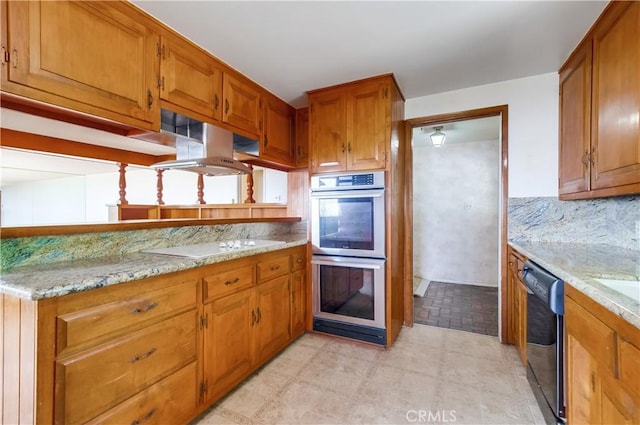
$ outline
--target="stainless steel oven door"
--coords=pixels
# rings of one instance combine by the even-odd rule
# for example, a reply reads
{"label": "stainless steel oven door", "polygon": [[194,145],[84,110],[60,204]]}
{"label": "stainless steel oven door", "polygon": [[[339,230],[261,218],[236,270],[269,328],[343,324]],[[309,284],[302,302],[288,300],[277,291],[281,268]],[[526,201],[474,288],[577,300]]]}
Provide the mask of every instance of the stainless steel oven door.
{"label": "stainless steel oven door", "polygon": [[314,317],[384,329],[385,325],[385,260],[380,259],[336,257],[314,255],[311,262],[312,266],[313,313]]}
{"label": "stainless steel oven door", "polygon": [[313,252],[319,254],[381,258],[385,258],[385,210],[384,189],[374,189],[370,190],[356,190],[311,192],[311,235]]}

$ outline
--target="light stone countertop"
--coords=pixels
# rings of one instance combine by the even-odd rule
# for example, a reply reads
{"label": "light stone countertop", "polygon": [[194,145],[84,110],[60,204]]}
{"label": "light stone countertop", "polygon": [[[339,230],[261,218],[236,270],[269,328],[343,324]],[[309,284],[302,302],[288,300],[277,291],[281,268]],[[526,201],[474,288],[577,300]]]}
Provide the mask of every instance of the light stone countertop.
{"label": "light stone countertop", "polygon": [[199,267],[207,265],[239,258],[303,245],[307,243],[307,234],[289,234],[272,238],[286,243],[271,246],[233,252],[197,259],[139,252],[87,260],[63,261],[40,265],[16,267],[8,270],[3,270],[0,279],[0,293],[12,295],[23,299],[36,300],[55,297],[88,290]]}
{"label": "light stone countertop", "polygon": [[606,279],[640,281],[640,251],[602,244],[561,243],[553,242],[519,242],[509,241],[510,245],[519,252],[594,300],[609,310],[640,329],[640,300],[635,300],[619,293],[594,280],[597,278]]}

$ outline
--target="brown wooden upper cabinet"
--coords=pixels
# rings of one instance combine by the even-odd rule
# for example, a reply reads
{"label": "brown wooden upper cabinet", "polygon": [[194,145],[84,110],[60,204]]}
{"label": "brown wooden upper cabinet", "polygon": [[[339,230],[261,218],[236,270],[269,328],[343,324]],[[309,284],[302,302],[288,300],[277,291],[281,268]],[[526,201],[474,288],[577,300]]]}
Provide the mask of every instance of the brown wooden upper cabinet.
{"label": "brown wooden upper cabinet", "polygon": [[223,73],[220,65],[208,54],[199,48],[171,34],[163,34],[161,41],[161,76],[159,81],[161,98],[171,104],[171,109],[193,117],[194,113],[206,118],[218,121],[222,120],[222,77]]}
{"label": "brown wooden upper cabinet", "polygon": [[309,123],[310,173],[334,172],[336,171],[385,169],[387,165],[387,158],[390,141],[392,90],[398,90],[391,74],[352,83],[309,92]]}
{"label": "brown wooden upper cabinet", "polygon": [[3,46],[9,55],[2,59],[2,90],[7,92],[78,111],[96,115],[126,124],[149,129],[159,128],[159,104],[157,96],[158,50],[159,36],[145,25],[144,16],[133,6],[125,2],[107,2],[45,1],[13,2],[3,2],[3,13],[6,17],[6,32],[3,36]]}
{"label": "brown wooden upper cabinet", "polygon": [[559,193],[561,199],[580,199],[640,193],[640,84],[640,4],[636,2],[612,2],[605,10],[590,32],[560,70],[560,112]]}
{"label": "brown wooden upper cabinet", "polygon": [[243,130],[259,140],[262,132],[262,102],[260,90],[249,81],[243,78],[239,75],[234,75],[230,73],[224,73],[223,78],[223,113],[222,118],[223,122]]}
{"label": "brown wooden upper cabinet", "polygon": [[294,153],[296,166],[300,168],[307,168],[309,159],[309,108],[301,108],[296,110],[295,125],[295,151]]}
{"label": "brown wooden upper cabinet", "polygon": [[293,108],[275,96],[265,92],[264,97],[264,128],[262,140],[262,145],[259,156],[264,159],[273,160],[283,164],[295,165],[293,155],[293,138],[295,113]]}

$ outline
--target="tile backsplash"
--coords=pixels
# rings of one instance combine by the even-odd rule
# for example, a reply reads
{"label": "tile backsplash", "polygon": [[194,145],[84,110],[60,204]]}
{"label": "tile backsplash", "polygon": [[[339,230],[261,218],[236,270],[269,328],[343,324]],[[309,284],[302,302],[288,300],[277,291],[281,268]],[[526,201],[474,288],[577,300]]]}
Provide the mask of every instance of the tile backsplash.
{"label": "tile backsplash", "polygon": [[509,225],[508,236],[510,240],[519,241],[566,242],[577,243],[599,243],[613,245],[629,249],[640,250],[640,196],[626,196],[622,197],[571,201],[562,201],[555,197],[543,197],[509,198],[508,219]]}

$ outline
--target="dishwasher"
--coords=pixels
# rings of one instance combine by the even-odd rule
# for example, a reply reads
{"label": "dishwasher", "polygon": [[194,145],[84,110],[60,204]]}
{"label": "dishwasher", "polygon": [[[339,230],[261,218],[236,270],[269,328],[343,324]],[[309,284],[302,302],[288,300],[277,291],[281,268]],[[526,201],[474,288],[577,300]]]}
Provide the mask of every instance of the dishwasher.
{"label": "dishwasher", "polygon": [[565,424],[565,416],[564,317],[564,282],[537,264],[529,260],[524,264],[522,275],[524,283],[527,288],[527,378],[534,393],[547,424]]}

